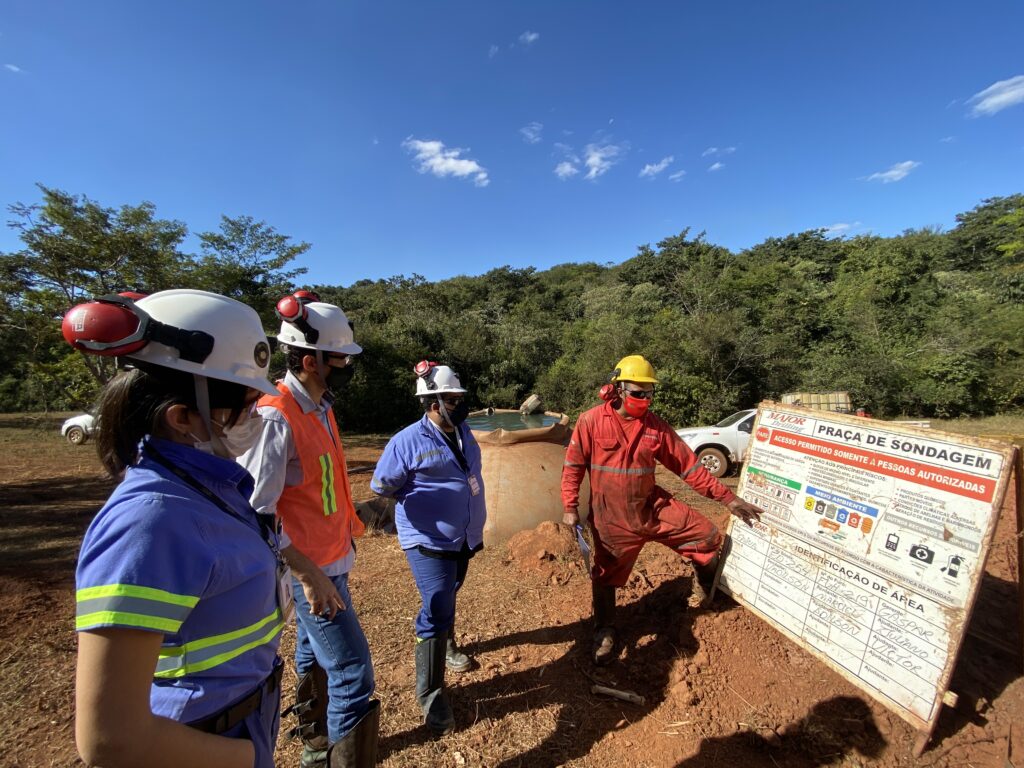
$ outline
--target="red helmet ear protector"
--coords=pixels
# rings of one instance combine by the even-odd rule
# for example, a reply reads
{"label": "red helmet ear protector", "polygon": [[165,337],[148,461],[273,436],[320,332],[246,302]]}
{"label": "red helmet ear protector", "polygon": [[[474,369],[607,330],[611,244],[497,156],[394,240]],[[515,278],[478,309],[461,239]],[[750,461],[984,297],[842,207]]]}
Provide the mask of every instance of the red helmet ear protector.
{"label": "red helmet ear protector", "polygon": [[285,296],[278,301],[275,308],[275,312],[282,321],[293,325],[302,332],[307,343],[315,345],[319,338],[319,331],[311,326],[308,321],[308,313],[305,305],[312,300],[298,295],[300,293],[311,293],[309,292],[296,292],[296,294]]}
{"label": "red helmet ear protector", "polygon": [[414,372],[417,377],[424,379],[426,387],[431,390],[436,389],[437,385],[433,380],[433,372],[438,363],[426,360],[422,360],[414,366]]}
{"label": "red helmet ear protector", "polygon": [[302,289],[296,291],[292,294],[300,303],[305,304],[313,302],[321,302],[320,295],[313,291]]}
{"label": "red helmet ear protector", "polygon": [[143,348],[152,340],[178,350],[182,360],[201,364],[213,350],[215,338],[206,332],[181,329],[153,319],[129,297],[118,295],[105,295],[76,306],[67,312],[62,322],[62,334],[69,344],[82,351],[103,356],[118,356],[130,354]]}
{"label": "red helmet ear protector", "polygon": [[602,400],[607,402],[611,402],[619,399],[616,386],[614,383],[609,383],[602,386],[599,392],[599,395]]}

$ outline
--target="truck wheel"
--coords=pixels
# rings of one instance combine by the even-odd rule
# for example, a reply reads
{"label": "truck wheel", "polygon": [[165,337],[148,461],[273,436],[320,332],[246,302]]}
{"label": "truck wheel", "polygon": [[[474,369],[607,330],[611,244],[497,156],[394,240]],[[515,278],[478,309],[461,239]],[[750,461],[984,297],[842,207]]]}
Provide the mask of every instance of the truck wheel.
{"label": "truck wheel", "polygon": [[86,442],[87,438],[87,434],[83,428],[78,426],[74,426],[69,428],[66,434],[67,440],[74,445],[80,445]]}
{"label": "truck wheel", "polygon": [[698,460],[713,477],[720,478],[726,475],[729,467],[729,462],[725,455],[719,450],[715,448],[704,448],[697,455]]}

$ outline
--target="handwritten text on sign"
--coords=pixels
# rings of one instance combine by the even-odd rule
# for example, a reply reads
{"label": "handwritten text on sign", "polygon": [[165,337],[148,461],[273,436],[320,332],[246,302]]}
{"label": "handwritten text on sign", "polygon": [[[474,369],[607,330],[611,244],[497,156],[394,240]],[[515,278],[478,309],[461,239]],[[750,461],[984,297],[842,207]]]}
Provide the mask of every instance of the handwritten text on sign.
{"label": "handwritten text on sign", "polygon": [[934,722],[962,635],[967,611],[973,601],[994,523],[998,491],[1004,488],[1010,453],[999,445],[824,412],[772,406],[761,407],[739,493],[769,513],[752,528],[732,521],[730,550],[720,573],[719,586],[918,727]]}

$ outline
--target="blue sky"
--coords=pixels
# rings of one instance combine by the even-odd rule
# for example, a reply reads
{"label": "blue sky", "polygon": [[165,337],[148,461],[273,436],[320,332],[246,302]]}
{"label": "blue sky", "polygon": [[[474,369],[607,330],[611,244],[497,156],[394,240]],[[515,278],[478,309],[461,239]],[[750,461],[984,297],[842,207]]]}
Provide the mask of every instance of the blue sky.
{"label": "blue sky", "polygon": [[[646,2],[301,2],[58,2],[7,0],[0,15],[0,204],[39,201],[36,182],[88,196],[106,206],[152,201],[161,217],[183,220],[193,232],[216,228],[221,214],[253,216],[313,246],[301,260],[311,282],[339,284],[417,272],[432,280],[508,265],[543,269],[563,262],[622,262],[639,246],[690,228],[734,250],[795,231],[830,226],[837,235],[894,234],[906,228],[955,225],[954,216],[990,196],[1024,192],[1024,4],[1017,2]],[[15,232],[2,229],[0,251],[18,248]]]}

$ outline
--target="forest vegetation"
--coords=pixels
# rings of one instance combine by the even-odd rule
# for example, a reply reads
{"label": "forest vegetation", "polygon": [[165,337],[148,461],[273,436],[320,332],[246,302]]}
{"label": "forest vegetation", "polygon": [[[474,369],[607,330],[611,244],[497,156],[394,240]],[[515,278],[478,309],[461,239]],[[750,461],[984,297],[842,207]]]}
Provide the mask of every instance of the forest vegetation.
{"label": "forest vegetation", "polygon": [[[832,237],[820,229],[770,239],[736,253],[687,230],[641,246],[621,263],[594,263],[583,253],[566,254],[567,262],[546,270],[508,267],[432,282],[416,274],[342,285],[307,285],[296,261],[310,246],[248,216],[222,217],[218,231],[191,233],[184,222],[159,218],[151,202],[108,208],[86,197],[42,186],[40,202],[9,205],[10,225],[18,231],[21,249],[0,254],[0,412],[88,409],[102,382],[113,374],[113,362],[75,353],[60,337],[60,320],[68,308],[93,296],[130,289],[148,292],[184,286],[218,292],[248,303],[259,312],[271,337],[277,332],[273,308],[280,295],[299,287],[310,288],[347,311],[363,349],[355,377],[335,405],[346,429],[386,433],[416,417],[412,365],[424,358],[452,365],[471,391],[472,405],[514,408],[532,392],[550,409],[575,415],[597,402],[597,392],[619,357],[641,353],[655,364],[660,380],[654,409],[677,426],[706,423],[787,391],[843,390],[877,417],[949,418],[1007,413],[1024,407],[1024,194],[990,198],[958,216],[952,230],[913,229],[896,236]],[[185,242],[198,242],[198,252],[189,252]]]}

